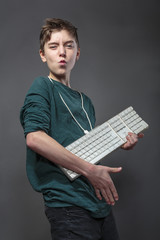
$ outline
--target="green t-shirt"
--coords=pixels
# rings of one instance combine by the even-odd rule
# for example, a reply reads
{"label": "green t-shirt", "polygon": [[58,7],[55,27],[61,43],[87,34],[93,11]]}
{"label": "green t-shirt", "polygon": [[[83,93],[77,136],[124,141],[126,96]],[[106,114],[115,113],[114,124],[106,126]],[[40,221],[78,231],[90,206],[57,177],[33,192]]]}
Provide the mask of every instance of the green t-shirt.
{"label": "green t-shirt", "polygon": [[[26,96],[20,115],[20,120],[23,127],[25,136],[30,132],[34,132],[40,130],[44,131],[58,142],[65,147],[85,134],[75,121],[62,101],[59,94],[60,93],[73,114],[83,128],[89,131],[90,127],[89,123],[81,105],[81,98],[79,92],[76,91],[55,80],[50,81],[48,77],[40,77],[35,79]],[[32,186],[35,190],[43,194],[45,205],[51,207],[57,207],[78,206],[90,211],[92,216],[99,218],[107,216],[110,210],[110,206],[106,204],[105,200],[99,200],[96,196],[93,187],[84,176],[81,176],[72,182],[67,178],[58,166],[33,151],[27,147],[27,164],[26,162],[27,175]],[[86,95],[82,93],[84,103],[84,107],[87,112],[93,128],[95,124],[95,117],[94,108],[90,100]]]}

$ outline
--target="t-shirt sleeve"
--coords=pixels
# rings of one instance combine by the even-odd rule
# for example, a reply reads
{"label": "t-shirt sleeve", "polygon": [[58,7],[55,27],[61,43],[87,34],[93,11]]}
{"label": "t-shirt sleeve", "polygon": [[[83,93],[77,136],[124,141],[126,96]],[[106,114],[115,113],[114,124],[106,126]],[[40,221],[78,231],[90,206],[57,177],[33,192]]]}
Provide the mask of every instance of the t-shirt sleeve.
{"label": "t-shirt sleeve", "polygon": [[29,132],[34,132],[40,130],[42,130],[48,133],[50,126],[50,108],[49,91],[48,86],[43,78],[37,78],[33,83],[27,94],[25,99],[24,104],[20,112],[20,121],[24,130],[25,137]]}

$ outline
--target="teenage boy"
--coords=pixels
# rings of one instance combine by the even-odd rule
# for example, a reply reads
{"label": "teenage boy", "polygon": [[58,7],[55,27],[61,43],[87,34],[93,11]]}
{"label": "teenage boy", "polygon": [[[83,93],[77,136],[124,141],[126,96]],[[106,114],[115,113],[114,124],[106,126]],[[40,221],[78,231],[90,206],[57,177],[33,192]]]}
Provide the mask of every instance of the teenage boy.
{"label": "teenage boy", "polygon": [[[95,117],[94,108],[91,101],[87,96],[72,89],[70,85],[70,75],[73,68],[80,55],[79,43],[77,33],[77,29],[70,23],[61,19],[46,19],[45,25],[42,27],[40,35],[40,56],[43,62],[47,63],[49,70],[49,77],[39,77],[35,80],[27,93],[20,117],[26,138],[27,150],[27,174],[30,182],[34,189],[42,193],[44,198],[46,214],[51,224],[52,239],[60,240],[64,239],[85,240],[115,240],[119,239],[111,209],[111,205],[114,205],[118,198],[118,194],[109,173],[116,173],[121,171],[121,167],[117,168],[112,168],[105,166],[97,165],[93,165],[87,162],[68,151],[64,148],[77,139],[84,135],[85,130],[90,131],[95,125]],[[122,148],[131,150],[142,135],[137,135],[129,133],[127,137],[127,142]],[[59,165],[78,173],[82,175],[72,182],[67,178],[58,166]],[[83,100],[84,108],[81,105]]]}

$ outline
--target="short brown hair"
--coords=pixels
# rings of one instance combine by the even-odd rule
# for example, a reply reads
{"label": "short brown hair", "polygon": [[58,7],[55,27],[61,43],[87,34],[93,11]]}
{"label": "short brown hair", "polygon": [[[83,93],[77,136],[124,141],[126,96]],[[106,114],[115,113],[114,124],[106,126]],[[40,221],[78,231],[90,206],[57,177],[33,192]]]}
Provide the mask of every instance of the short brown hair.
{"label": "short brown hair", "polygon": [[50,40],[52,32],[55,31],[67,30],[70,34],[74,37],[78,47],[79,47],[79,43],[77,31],[77,28],[74,26],[69,22],[68,21],[56,18],[48,18],[45,20],[45,24],[42,26],[40,34],[40,49],[43,53],[44,51],[44,44],[48,41]]}

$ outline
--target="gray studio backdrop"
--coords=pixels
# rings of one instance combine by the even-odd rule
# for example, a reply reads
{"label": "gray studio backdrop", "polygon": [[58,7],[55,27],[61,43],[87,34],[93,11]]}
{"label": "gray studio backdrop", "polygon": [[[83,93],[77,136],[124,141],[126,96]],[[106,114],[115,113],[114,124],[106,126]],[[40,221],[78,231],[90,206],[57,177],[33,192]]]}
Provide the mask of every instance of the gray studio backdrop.
{"label": "gray studio backdrop", "polygon": [[41,25],[46,17],[58,17],[67,19],[72,22],[78,27],[81,49],[81,57],[72,75],[72,87],[80,90],[88,94],[94,103],[97,117],[97,124],[102,123],[127,107],[132,105],[136,110],[148,123],[150,127],[145,133],[145,137],[139,143],[133,151],[118,150],[104,159],[102,163],[109,166],[123,166],[123,171],[113,177],[116,186],[120,196],[119,202],[113,207],[121,239],[125,240],[160,239],[159,226],[160,218],[159,167],[160,169],[159,157],[160,153],[159,142],[160,133],[159,128],[160,116],[159,111],[160,89],[160,6],[159,1],[153,0],[140,1],[134,0],[101,0],[97,1],[89,0],[68,0],[54,1],[44,0],[26,1],[20,0],[14,1],[1,1],[0,12],[0,29],[1,35],[0,40],[1,44],[0,69],[0,160],[0,240],[50,240],[49,225],[45,217],[43,209],[43,201],[41,195],[33,191],[28,182],[25,170],[25,143],[22,129],[19,123],[19,111],[27,91],[35,77],[48,74],[47,68],[40,60],[38,53],[38,38]]}

